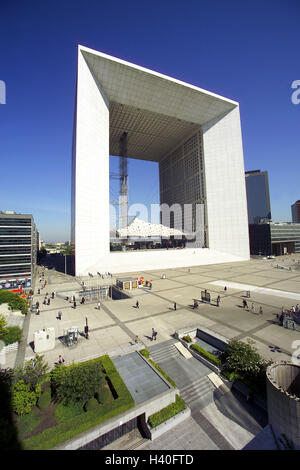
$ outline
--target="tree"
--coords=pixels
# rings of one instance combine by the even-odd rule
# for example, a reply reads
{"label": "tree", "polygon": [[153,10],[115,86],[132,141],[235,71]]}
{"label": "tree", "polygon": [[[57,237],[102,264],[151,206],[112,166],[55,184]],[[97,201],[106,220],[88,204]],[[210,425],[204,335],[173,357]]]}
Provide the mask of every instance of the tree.
{"label": "tree", "polygon": [[36,354],[35,358],[26,362],[24,367],[19,367],[14,370],[14,377],[15,381],[23,380],[25,384],[29,384],[31,391],[35,391],[38,384],[46,375],[49,370],[49,366],[47,362],[44,361],[44,356]]}
{"label": "tree", "polygon": [[260,355],[257,350],[253,345],[255,342],[249,339],[246,343],[236,340],[232,340],[228,343],[225,354],[226,362],[225,368],[231,371],[238,373],[242,375],[246,375],[250,376],[259,374],[261,370],[265,367],[265,361]]}
{"label": "tree", "polygon": [[63,402],[65,404],[78,401],[83,403],[90,399],[105,383],[105,379],[102,367],[100,361],[97,361],[86,364],[74,364],[67,367],[63,365],[57,365],[51,373],[51,382],[52,390],[58,400]]}
{"label": "tree", "polygon": [[1,332],[0,335],[0,340],[1,340],[7,345],[12,344],[21,340],[22,336],[22,330],[20,327],[16,326],[9,326],[11,327],[7,327],[5,332]]}

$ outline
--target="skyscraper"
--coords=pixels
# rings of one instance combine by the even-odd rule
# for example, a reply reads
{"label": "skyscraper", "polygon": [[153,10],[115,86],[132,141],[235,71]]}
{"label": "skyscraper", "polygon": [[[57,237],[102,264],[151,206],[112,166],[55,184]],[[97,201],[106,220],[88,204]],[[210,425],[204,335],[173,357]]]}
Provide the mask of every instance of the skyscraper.
{"label": "skyscraper", "polygon": [[271,220],[271,212],[269,190],[268,175],[267,171],[254,170],[245,172],[246,184],[247,201],[248,213],[248,218],[249,224],[256,224],[264,221],[266,222]]}
{"label": "skyscraper", "polygon": [[295,223],[300,223],[300,200],[298,200],[291,206],[292,216],[292,222]]}

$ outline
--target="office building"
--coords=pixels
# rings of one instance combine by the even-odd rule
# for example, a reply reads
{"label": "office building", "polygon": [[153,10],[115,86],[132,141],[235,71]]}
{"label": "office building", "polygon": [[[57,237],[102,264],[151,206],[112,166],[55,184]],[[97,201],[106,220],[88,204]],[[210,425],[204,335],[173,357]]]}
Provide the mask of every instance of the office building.
{"label": "office building", "polygon": [[37,236],[37,232],[33,217],[32,215],[24,214],[17,214],[13,211],[8,211],[4,212],[0,212],[0,288],[9,289],[16,288],[21,285],[23,287],[30,287],[32,279],[34,266],[36,265],[37,245],[38,241]]}
{"label": "office building", "polygon": [[300,223],[300,200],[298,200],[291,206],[292,216],[292,222],[295,223]]}
{"label": "office building", "polygon": [[[124,272],[237,261],[249,259],[249,241],[243,155],[239,103],[178,80],[79,45],[73,140],[72,175],[72,241],[75,245],[75,271],[77,276],[99,271]],[[109,155],[120,156],[120,140],[127,135],[126,157],[159,163],[160,202],[170,206],[177,204],[185,210],[185,205],[190,204],[193,210],[187,214],[186,223],[195,233],[203,231],[203,237],[200,241],[190,242],[184,250],[167,250],[143,252],[110,252],[109,159]],[[178,224],[186,217],[186,212],[177,219],[169,222],[179,229]],[[167,221],[161,220],[165,226]],[[202,211],[197,212],[199,206]]]}
{"label": "office building", "polygon": [[245,172],[246,188],[247,200],[248,216],[248,220],[249,224],[256,224],[262,222],[262,221],[267,222],[271,220],[271,211],[269,191],[268,172],[266,171],[255,170]]}

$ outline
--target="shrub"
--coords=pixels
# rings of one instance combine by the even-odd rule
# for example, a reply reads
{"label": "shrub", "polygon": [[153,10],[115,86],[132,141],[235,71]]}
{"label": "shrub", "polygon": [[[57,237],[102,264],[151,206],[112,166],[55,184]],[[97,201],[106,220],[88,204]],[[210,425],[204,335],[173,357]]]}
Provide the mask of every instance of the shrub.
{"label": "shrub", "polygon": [[38,407],[41,409],[45,408],[49,406],[51,402],[51,388],[49,387],[47,387],[38,400]]}
{"label": "shrub", "polygon": [[7,345],[12,344],[21,340],[22,336],[22,329],[17,326],[9,326],[3,334],[1,334],[0,339]]}
{"label": "shrub", "polygon": [[184,336],[183,335],[182,339],[189,343],[192,342],[192,338],[188,335]]}
{"label": "shrub", "polygon": [[25,299],[24,299],[17,294],[9,291],[4,290],[6,291],[1,290],[0,293],[0,304],[5,303],[7,303],[12,310],[20,310],[25,315],[28,311],[28,305]]}
{"label": "shrub", "polygon": [[145,358],[149,359],[150,355],[150,354],[149,350],[145,349],[143,349],[138,352],[143,355]]}
{"label": "shrub", "polygon": [[36,403],[37,398],[35,392],[30,391],[30,387],[29,384],[25,384],[24,380],[20,380],[12,386],[12,401],[11,399],[12,410],[19,415],[22,415],[30,412],[32,408]]}
{"label": "shrub", "polygon": [[97,402],[96,398],[90,398],[86,403],[84,407],[84,408],[86,412],[94,410],[98,408],[99,407],[98,400]]}
{"label": "shrub", "polygon": [[103,404],[107,403],[112,400],[111,399],[112,397],[110,389],[106,387],[101,387],[96,393],[96,398],[98,402]]}
{"label": "shrub", "polygon": [[182,398],[178,395],[176,393],[176,400],[175,402],[170,404],[158,412],[154,413],[153,415],[149,416],[148,421],[149,425],[153,428],[166,421],[186,408],[186,404]]}
{"label": "shrub", "polygon": [[220,359],[215,356],[199,346],[198,344],[192,344],[190,347],[190,349],[192,349],[202,356],[209,360],[210,362],[219,367],[220,365],[221,367],[221,363]]}

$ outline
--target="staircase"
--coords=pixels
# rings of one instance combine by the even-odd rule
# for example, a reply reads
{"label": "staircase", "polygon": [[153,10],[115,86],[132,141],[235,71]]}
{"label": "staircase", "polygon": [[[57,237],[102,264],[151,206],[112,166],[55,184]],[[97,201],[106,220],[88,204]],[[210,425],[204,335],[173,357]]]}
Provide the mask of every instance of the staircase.
{"label": "staircase", "polygon": [[211,382],[206,375],[180,389],[180,395],[189,406],[191,408],[198,407],[202,408],[208,404],[212,401],[212,396],[215,389],[214,385]]}
{"label": "staircase", "polygon": [[163,363],[164,361],[172,359],[178,357],[182,357],[182,356],[174,345],[174,343],[172,342],[168,342],[166,343],[161,343],[159,346],[152,349],[152,347],[149,348],[152,360],[158,364]]}

